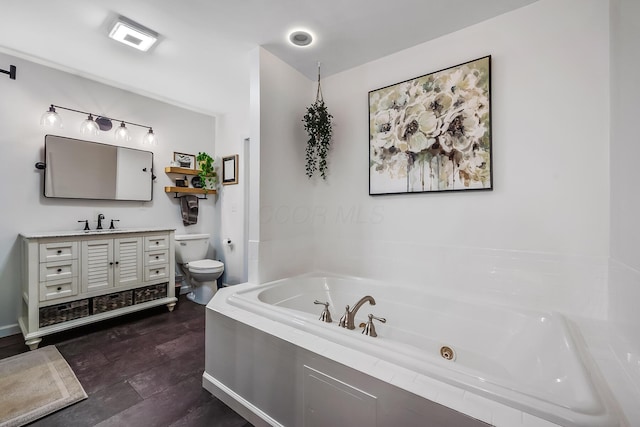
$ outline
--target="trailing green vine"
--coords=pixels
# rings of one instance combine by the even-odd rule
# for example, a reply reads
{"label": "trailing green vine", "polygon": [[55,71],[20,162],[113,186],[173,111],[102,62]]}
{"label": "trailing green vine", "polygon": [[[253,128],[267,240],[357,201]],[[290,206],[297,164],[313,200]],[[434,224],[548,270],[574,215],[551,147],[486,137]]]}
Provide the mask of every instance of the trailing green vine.
{"label": "trailing green vine", "polygon": [[331,122],[332,116],[328,111],[323,101],[319,100],[308,107],[303,119],[305,129],[308,133],[308,137],[306,151],[306,174],[310,179],[316,171],[319,171],[323,179],[326,179],[327,169],[327,158],[330,146],[332,135],[332,126]]}
{"label": "trailing green vine", "polygon": [[306,150],[306,176],[311,179],[317,170],[325,181],[327,174],[327,158],[332,137],[332,116],[325,105],[323,99],[320,84],[320,64],[318,64],[318,88],[315,102],[308,107],[306,113],[303,118],[304,128],[308,135]]}
{"label": "trailing green vine", "polygon": [[215,189],[217,182],[217,176],[216,172],[214,168],[214,159],[209,155],[205,152],[199,152],[196,158],[197,163],[198,161],[199,167],[198,176],[200,177],[201,183],[205,192],[209,189]]}

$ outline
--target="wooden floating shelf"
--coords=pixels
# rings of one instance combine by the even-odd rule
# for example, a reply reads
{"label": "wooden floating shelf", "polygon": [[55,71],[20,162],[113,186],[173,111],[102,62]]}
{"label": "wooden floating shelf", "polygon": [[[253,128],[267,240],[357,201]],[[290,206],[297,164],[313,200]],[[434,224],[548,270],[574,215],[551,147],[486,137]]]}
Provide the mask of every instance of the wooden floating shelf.
{"label": "wooden floating shelf", "polygon": [[186,168],[178,167],[165,167],[165,173],[173,173],[187,175],[198,175],[200,171],[198,170]]}
{"label": "wooden floating shelf", "polygon": [[[178,193],[201,194],[207,194],[205,195],[213,194],[217,194],[217,190],[210,189],[206,190],[202,188],[184,187],[175,187],[164,187],[166,193]],[[177,168],[172,168],[175,169]]]}

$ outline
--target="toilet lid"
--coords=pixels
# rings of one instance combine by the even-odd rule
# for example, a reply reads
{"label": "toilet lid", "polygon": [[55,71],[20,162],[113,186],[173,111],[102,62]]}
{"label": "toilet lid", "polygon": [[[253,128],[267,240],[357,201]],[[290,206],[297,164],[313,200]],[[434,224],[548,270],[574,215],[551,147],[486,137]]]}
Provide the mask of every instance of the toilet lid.
{"label": "toilet lid", "polygon": [[190,270],[206,270],[224,268],[224,263],[215,260],[205,259],[203,260],[199,260],[187,263]]}

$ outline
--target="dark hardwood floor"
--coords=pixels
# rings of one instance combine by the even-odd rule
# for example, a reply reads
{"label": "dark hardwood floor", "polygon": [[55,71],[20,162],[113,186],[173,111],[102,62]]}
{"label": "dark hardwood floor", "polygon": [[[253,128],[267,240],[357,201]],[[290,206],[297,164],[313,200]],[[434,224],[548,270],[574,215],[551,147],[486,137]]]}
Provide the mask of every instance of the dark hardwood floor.
{"label": "dark hardwood floor", "polygon": [[[172,314],[163,306],[45,337],[40,346],[55,345],[70,365],[89,397],[85,400],[34,422],[31,426],[141,426],[176,427],[199,426],[252,427],[249,423],[227,406],[202,388],[202,374],[204,370],[204,341],[205,307],[191,302],[182,296]],[[21,334],[0,339],[0,359],[28,351]]]}

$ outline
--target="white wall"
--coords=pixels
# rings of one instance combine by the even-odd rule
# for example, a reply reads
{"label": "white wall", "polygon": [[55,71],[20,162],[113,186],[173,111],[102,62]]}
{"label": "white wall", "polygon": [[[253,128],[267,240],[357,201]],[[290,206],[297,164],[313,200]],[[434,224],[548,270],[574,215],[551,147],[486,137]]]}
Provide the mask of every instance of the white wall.
{"label": "white wall", "polygon": [[637,188],[640,181],[640,169],[637,164],[637,160],[640,156],[640,140],[637,129],[639,109],[640,87],[638,83],[638,69],[640,69],[640,52],[637,45],[640,38],[640,4],[635,0],[613,0],[611,4],[611,140],[610,148],[611,162],[611,262],[609,285],[610,289],[610,316],[627,334],[634,342],[635,350],[640,352],[640,335],[637,328],[640,323],[640,311],[637,306],[640,299],[640,199]]}
{"label": "white wall", "polygon": [[[324,98],[335,119],[335,136],[329,163],[330,174],[327,182],[316,186],[314,204],[321,214],[307,218],[315,230],[316,268],[346,273],[478,293],[496,295],[510,303],[604,317],[606,313],[606,279],[609,227],[609,84],[609,46],[608,3],[597,0],[542,0],[526,7],[330,77],[323,82]],[[368,196],[368,159],[367,92],[378,88],[486,55],[492,54],[493,191],[383,196]]]}
{"label": "white wall", "polygon": [[[14,333],[20,305],[19,293],[21,276],[18,233],[39,231],[76,229],[82,226],[76,220],[89,219],[93,229],[98,213],[103,213],[107,219],[117,218],[121,228],[149,226],[175,226],[178,232],[214,232],[214,214],[215,198],[200,202],[199,224],[184,228],[182,224],[177,200],[164,192],[164,186],[173,182],[163,171],[171,160],[173,151],[192,153],[204,151],[214,154],[215,118],[183,109],[11,56],[0,53],[0,63],[4,69],[11,64],[17,65],[17,78],[14,82],[2,74],[0,81],[0,157],[3,164],[0,170],[0,180],[3,184],[3,208],[0,223],[0,281],[3,293],[0,303],[0,336]],[[153,202],[125,202],[57,199],[45,199],[42,195],[42,172],[35,170],[34,164],[42,160],[45,133],[53,133],[39,126],[40,117],[51,103],[152,126],[159,139],[159,145],[153,148],[155,173],[158,177],[153,186]],[[78,130],[83,117],[75,113],[59,111],[66,127],[55,133],[64,136],[83,139]],[[132,140],[124,145],[134,148],[143,148],[139,143],[144,133],[142,128],[131,127]],[[90,139],[115,145],[112,131]]]}
{"label": "white wall", "polygon": [[252,203],[259,204],[259,213],[253,210],[250,256],[255,274],[249,274],[252,281],[263,282],[307,271],[312,267],[313,231],[305,221],[299,220],[305,208],[311,206],[313,185],[305,178],[304,161],[306,135],[301,122],[306,106],[312,103],[315,97],[313,85],[306,77],[264,49],[258,47],[252,54],[251,114],[252,124],[251,135],[252,163],[259,161],[259,169],[252,169],[252,174],[259,174],[259,178],[252,181]]}
{"label": "white wall", "polygon": [[[238,185],[218,185],[219,201],[216,205],[216,232],[214,239],[216,250],[216,258],[221,260],[225,265],[225,272],[222,278],[224,283],[231,284],[245,283],[248,279],[245,269],[245,261],[248,237],[245,232],[246,207],[244,206],[245,194],[249,187],[245,179],[244,159],[249,154],[245,152],[244,141],[249,135],[249,126],[248,111],[236,111],[216,116],[216,156],[215,163],[218,169],[220,184],[222,180],[222,157],[239,154]],[[238,96],[245,96],[248,110],[248,84],[246,93],[239,92]],[[232,246],[226,245],[222,242],[228,238],[232,240]]]}

